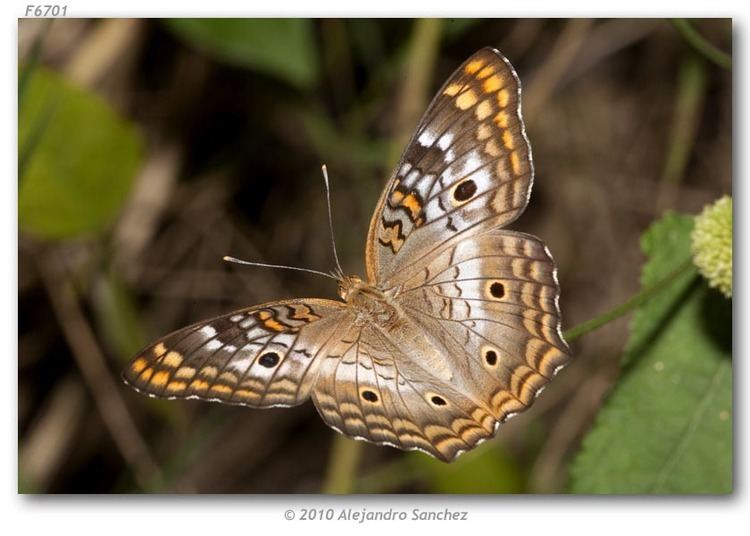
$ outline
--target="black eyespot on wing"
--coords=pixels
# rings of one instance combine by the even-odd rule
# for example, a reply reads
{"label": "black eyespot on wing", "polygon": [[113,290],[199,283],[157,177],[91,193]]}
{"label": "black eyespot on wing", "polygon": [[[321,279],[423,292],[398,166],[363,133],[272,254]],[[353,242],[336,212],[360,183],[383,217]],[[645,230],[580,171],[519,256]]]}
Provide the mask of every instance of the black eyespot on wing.
{"label": "black eyespot on wing", "polygon": [[447,404],[447,403],[442,397],[435,395],[431,397],[431,402],[435,405],[439,406],[443,406]]}
{"label": "black eyespot on wing", "polygon": [[473,197],[477,190],[477,185],[473,180],[469,179],[462,182],[455,188],[453,195],[455,200],[461,202],[465,201]]}
{"label": "black eyespot on wing", "polygon": [[378,401],[378,397],[374,392],[367,390],[366,390],[362,392],[362,396],[366,401],[371,402],[373,403]]}
{"label": "black eyespot on wing", "polygon": [[491,284],[490,288],[490,292],[492,296],[499,299],[504,297],[505,293],[505,286],[501,283],[496,281]]}
{"label": "black eyespot on wing", "polygon": [[488,365],[492,366],[496,365],[497,361],[497,353],[493,350],[487,350],[485,353],[485,359]]}
{"label": "black eyespot on wing", "polygon": [[267,352],[260,356],[259,360],[259,364],[267,368],[272,368],[278,364],[279,360],[279,354],[272,352]]}

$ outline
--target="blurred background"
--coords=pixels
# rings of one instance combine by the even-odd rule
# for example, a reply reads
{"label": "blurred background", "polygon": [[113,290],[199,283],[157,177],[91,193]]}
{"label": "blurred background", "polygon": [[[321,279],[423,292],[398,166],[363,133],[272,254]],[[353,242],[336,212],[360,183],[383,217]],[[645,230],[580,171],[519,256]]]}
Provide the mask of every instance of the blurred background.
{"label": "blurred background", "polygon": [[[257,410],[190,401],[163,401],[146,398],[120,383],[120,369],[148,342],[190,322],[269,300],[301,296],[335,298],[330,280],[300,273],[227,265],[222,256],[326,270],[333,268],[320,164],[328,164],[339,255],[346,271],[363,275],[364,239],[379,193],[433,93],[462,61],[484,45],[498,48],[514,65],[524,86],[523,108],[537,173],[529,207],[512,228],[535,234],[547,243],[559,266],[564,330],[628,300],[638,289],[642,256],[638,238],[651,221],[668,209],[692,214],[731,189],[732,72],[697,52],[680,25],[668,20],[299,19],[295,20],[19,20],[19,311],[18,404],[19,490],[23,492],[79,493],[140,492],[260,493],[321,491],[328,479],[335,433],[322,423],[311,402],[292,409]],[[361,492],[531,493],[565,491],[569,465],[604,398],[616,381],[628,324],[625,317],[574,342],[574,359],[531,408],[502,427],[497,437],[449,466],[420,454],[364,444],[352,489]],[[720,50],[732,52],[731,20],[691,20],[690,25]]]}

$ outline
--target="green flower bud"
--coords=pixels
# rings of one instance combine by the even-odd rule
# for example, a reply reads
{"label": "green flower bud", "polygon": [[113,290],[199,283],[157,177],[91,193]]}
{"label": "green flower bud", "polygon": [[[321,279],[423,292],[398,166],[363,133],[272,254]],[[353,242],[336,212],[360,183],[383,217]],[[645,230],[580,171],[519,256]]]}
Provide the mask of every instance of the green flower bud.
{"label": "green flower bud", "polygon": [[696,216],[694,228],[691,235],[693,260],[699,271],[708,282],[710,286],[719,290],[728,298],[732,298],[732,197],[724,196],[714,203],[705,207],[700,215]]}

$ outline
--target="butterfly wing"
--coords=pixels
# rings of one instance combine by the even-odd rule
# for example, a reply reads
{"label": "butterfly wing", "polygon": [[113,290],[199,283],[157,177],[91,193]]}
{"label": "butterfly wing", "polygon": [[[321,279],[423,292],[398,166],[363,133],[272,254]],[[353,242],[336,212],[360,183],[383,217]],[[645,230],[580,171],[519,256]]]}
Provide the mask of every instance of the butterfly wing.
{"label": "butterfly wing", "polygon": [[416,266],[401,273],[397,281],[403,290],[397,300],[420,331],[429,334],[433,346],[448,357],[453,375],[451,384],[462,392],[487,405],[495,418],[502,421],[530,406],[546,384],[569,360],[569,349],[560,332],[559,290],[554,263],[547,249],[538,238],[526,234],[496,229],[441,248],[426,258],[426,267]]}
{"label": "butterfly wing", "polygon": [[497,422],[486,405],[479,404],[411,362],[405,353],[424,351],[424,346],[415,339],[412,344],[393,344],[388,335],[373,327],[357,328],[353,325],[350,331],[322,364],[312,397],[320,415],[328,425],[347,436],[381,445],[387,445],[406,450],[419,450],[444,461],[452,461],[459,453],[469,450],[494,433]]}
{"label": "butterfly wing", "polygon": [[545,386],[569,360],[569,350],[560,332],[559,291],[554,263],[543,243],[532,235],[496,229],[442,247],[425,258],[426,266],[415,265],[403,270],[393,281],[401,290],[395,300],[405,316],[401,320],[360,327],[354,325],[322,363],[312,397],[324,421],[339,432],[355,438],[408,450],[420,450],[447,462],[494,434],[500,423],[529,407]]}
{"label": "butterfly wing", "polygon": [[531,153],[521,116],[520,83],[510,63],[495,49],[484,48],[472,56],[454,72],[429,106],[382,195],[369,228],[366,255],[366,263],[370,282],[381,286],[406,266],[417,263],[438,244],[457,240],[499,226],[507,225],[522,213],[528,201],[533,175]]}
{"label": "butterfly wing", "polygon": [[123,373],[124,380],[134,388],[151,396],[173,398],[194,398],[255,407],[294,406],[306,400],[317,375],[321,359],[330,341],[334,339],[346,312],[343,303],[328,300],[309,299],[276,302],[241,310],[198,323],[170,334],[146,348],[130,363]]}

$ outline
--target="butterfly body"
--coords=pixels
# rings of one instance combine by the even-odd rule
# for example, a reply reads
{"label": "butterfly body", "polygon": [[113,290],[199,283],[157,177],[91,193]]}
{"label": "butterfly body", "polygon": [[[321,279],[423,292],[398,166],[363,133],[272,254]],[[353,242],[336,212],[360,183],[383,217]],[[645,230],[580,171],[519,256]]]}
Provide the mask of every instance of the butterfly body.
{"label": "butterfly body", "polygon": [[466,61],[449,79],[432,102],[381,197],[370,224],[366,252],[367,279],[341,275],[338,292],[342,300],[302,299],[274,302],[244,309],[176,331],[145,349],[124,372],[125,381],[144,393],[172,398],[196,398],[257,407],[292,406],[311,398],[326,424],[351,437],[408,450],[420,450],[447,462],[492,436],[502,422],[530,406],[547,383],[570,358],[560,331],[559,292],[555,266],[545,245],[534,236],[501,229],[520,215],[527,204],[533,177],[530,148],[522,125],[519,80],[507,60],[494,49],[482,49]]}
{"label": "butterfly body", "polygon": [[346,302],[353,314],[357,326],[373,325],[381,326],[387,329],[396,326],[403,317],[394,298],[398,291],[384,291],[375,286],[365,282],[358,276],[343,277],[339,286],[339,296]]}

